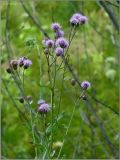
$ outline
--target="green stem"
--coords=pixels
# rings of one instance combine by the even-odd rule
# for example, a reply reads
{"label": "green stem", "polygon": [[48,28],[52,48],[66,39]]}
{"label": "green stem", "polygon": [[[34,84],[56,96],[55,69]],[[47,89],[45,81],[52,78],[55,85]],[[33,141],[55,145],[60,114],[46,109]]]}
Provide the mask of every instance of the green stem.
{"label": "green stem", "polygon": [[42,87],[41,88],[42,84],[42,79],[40,78],[42,78],[41,74],[42,76],[42,69],[41,71],[42,67],[41,68],[42,64],[42,61],[40,53],[40,50],[37,44],[36,43],[36,47],[39,59],[40,62],[39,65],[40,63],[39,68],[39,76],[40,80],[39,78],[40,91],[40,98],[42,98],[42,93],[41,89]]}
{"label": "green stem", "polygon": [[63,140],[62,145],[58,154],[57,160],[58,159],[59,159],[61,153],[65,142],[66,140],[67,135],[72,121],[74,115],[75,109],[78,104],[79,100],[79,97],[76,101],[76,105],[75,103],[71,116],[67,129]]}
{"label": "green stem", "polygon": [[31,123],[31,127],[32,133],[33,143],[35,146],[35,159],[37,159],[37,150],[35,137],[34,128],[33,120],[32,111],[30,107],[30,115]]}
{"label": "green stem", "polygon": [[54,72],[53,83],[51,91],[51,104],[52,108],[51,117],[51,123],[52,127],[51,134],[51,150],[52,152],[53,140],[53,125],[54,113],[54,109],[53,111],[54,107],[53,109],[54,103],[54,92],[55,88],[56,74],[56,62],[57,58],[55,59]]}

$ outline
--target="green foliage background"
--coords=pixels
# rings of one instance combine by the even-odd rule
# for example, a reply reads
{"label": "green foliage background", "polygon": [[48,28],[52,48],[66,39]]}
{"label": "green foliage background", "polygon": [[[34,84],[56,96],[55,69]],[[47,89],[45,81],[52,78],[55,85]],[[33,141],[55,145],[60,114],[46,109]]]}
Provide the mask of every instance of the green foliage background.
{"label": "green foliage background", "polygon": [[[79,77],[80,81],[85,80],[89,80],[92,86],[89,92],[91,93],[94,89],[97,98],[118,112],[118,96],[117,53],[116,45],[117,43],[117,32],[112,24],[106,12],[94,1],[47,1],[36,0],[34,1],[24,1],[26,6],[32,14],[36,16],[38,20],[49,35],[53,38],[53,33],[50,28],[52,17],[55,21],[60,23],[65,33],[65,37],[68,38],[68,34],[70,30],[69,20],[73,13],[81,11],[90,19],[86,25],[79,28],[70,48],[69,52],[70,54],[70,63]],[[22,56],[27,56],[32,60],[33,64],[30,69],[26,72],[25,83],[26,94],[33,96],[33,102],[32,106],[35,111],[37,108],[37,101],[40,99],[40,91],[44,99],[50,104],[50,93],[48,87],[44,87],[40,88],[39,82],[41,78],[43,85],[48,86],[47,69],[47,65],[42,47],[41,42],[44,37],[43,35],[27,15],[20,2],[16,0],[10,2],[10,9],[8,21],[9,21],[9,27],[10,44],[13,51],[13,57],[18,58]],[[72,158],[76,148],[78,146],[75,158],[113,158],[113,157],[100,130],[97,125],[93,115],[85,106],[84,102],[81,102],[76,110],[62,153],[67,158]],[[35,156],[33,146],[30,142],[32,140],[31,135],[25,127],[24,121],[21,121],[20,116],[6,91],[6,90],[3,84],[1,97],[2,115],[2,156],[8,158],[32,158]],[[66,127],[70,119],[71,113],[74,106],[74,102],[80,94],[77,84],[75,87],[71,86],[70,81],[72,78],[70,73],[66,71],[64,82],[64,86],[62,91],[61,112],[64,111],[64,116],[59,122],[59,127],[56,127],[54,131],[54,142],[61,141],[63,139]],[[2,66],[2,78],[7,84],[8,88],[19,108],[23,110],[23,106],[19,102],[17,98],[21,95],[10,75],[7,74],[6,69],[8,62],[7,51],[5,41],[5,31],[7,7],[7,1],[2,1],[1,9],[2,13],[2,37],[3,43],[1,44],[2,50],[1,62]],[[92,101],[94,107],[110,139],[118,150],[118,115],[117,115],[105,106],[98,104]],[[57,111],[61,87],[61,83],[62,71],[60,71],[57,76],[55,98],[56,113]],[[40,50],[42,70],[42,77],[39,76],[39,65],[40,61],[38,57],[37,49],[35,45],[31,46],[27,46],[25,42],[29,40],[35,40],[35,42],[38,46]],[[91,129],[91,124],[94,129],[94,134]],[[39,123],[40,127],[42,124],[42,118]],[[57,154],[58,148],[55,148]],[[86,114],[90,120],[88,121]]]}

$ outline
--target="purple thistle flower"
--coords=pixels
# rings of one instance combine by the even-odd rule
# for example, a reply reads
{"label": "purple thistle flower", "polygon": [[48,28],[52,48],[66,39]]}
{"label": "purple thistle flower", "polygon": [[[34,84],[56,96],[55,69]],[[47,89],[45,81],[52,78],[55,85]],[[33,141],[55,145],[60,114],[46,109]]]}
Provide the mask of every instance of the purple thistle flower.
{"label": "purple thistle flower", "polygon": [[73,26],[77,25],[75,26],[79,25],[79,20],[74,17],[73,16],[70,20],[70,22]]}
{"label": "purple thistle flower", "polygon": [[64,49],[60,47],[57,47],[55,51],[56,55],[59,56],[63,56],[64,54]]}
{"label": "purple thistle flower", "polygon": [[42,40],[42,43],[45,47],[46,45],[46,41],[47,43],[48,39],[47,37],[46,39]]}
{"label": "purple thistle flower", "polygon": [[39,113],[44,114],[48,113],[49,109],[50,111],[50,106],[46,103],[44,103],[39,106],[38,111]]}
{"label": "purple thistle flower", "polygon": [[88,20],[86,16],[81,16],[81,18],[79,20],[80,24],[85,24],[87,21]]}
{"label": "purple thistle flower", "polygon": [[49,39],[50,40],[47,40],[45,44],[46,44],[46,46],[50,48],[54,45],[54,41]]}
{"label": "purple thistle flower", "polygon": [[32,61],[28,59],[26,59],[25,61],[24,59],[23,65],[24,69],[26,69],[32,65]]}
{"label": "purple thistle flower", "polygon": [[84,81],[81,83],[81,87],[84,89],[86,89],[90,88],[91,85],[90,82],[86,81]]}
{"label": "purple thistle flower", "polygon": [[39,100],[37,104],[40,105],[44,104],[45,102],[45,100]]}
{"label": "purple thistle flower", "polygon": [[67,48],[69,44],[67,40],[66,39],[61,37],[62,38],[58,38],[56,42],[56,46],[60,46],[62,48]]}
{"label": "purple thistle flower", "polygon": [[26,57],[21,57],[20,59],[19,57],[18,63],[21,68],[24,64],[24,60],[28,60],[27,59]]}
{"label": "purple thistle flower", "polygon": [[55,32],[61,29],[61,27],[59,23],[52,23],[51,28],[51,29],[55,31]]}
{"label": "purple thistle flower", "polygon": [[42,40],[42,44],[45,45],[46,45],[46,40]]}
{"label": "purple thistle flower", "polygon": [[74,13],[70,20],[70,22],[72,25],[85,24],[88,19],[86,18],[88,17],[81,15],[83,14],[77,13],[75,15]]}
{"label": "purple thistle flower", "polygon": [[62,30],[58,30],[57,32],[56,30],[56,34],[55,37],[58,38],[63,37],[64,36],[64,32]]}
{"label": "purple thistle flower", "polygon": [[77,13],[73,14],[72,18],[73,17],[79,20],[80,17],[81,19],[82,14],[78,13]]}

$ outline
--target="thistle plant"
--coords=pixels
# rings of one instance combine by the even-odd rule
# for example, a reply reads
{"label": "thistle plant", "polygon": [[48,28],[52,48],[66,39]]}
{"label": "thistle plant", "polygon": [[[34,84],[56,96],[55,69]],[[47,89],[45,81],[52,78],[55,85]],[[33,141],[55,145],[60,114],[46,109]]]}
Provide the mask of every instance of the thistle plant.
{"label": "thistle plant", "polygon": [[[70,54],[69,50],[75,37],[78,28],[84,26],[89,19],[81,13],[76,13],[72,15],[69,21],[70,23],[70,29],[69,33],[68,38],[69,39],[65,38],[65,34],[61,25],[57,22],[51,23],[51,31],[54,36],[52,37],[44,37],[41,43],[42,49],[41,51],[36,42],[32,43],[32,48],[33,46],[36,48],[40,62],[39,60],[40,85],[39,83],[40,91],[40,96],[37,97],[37,101],[34,97],[29,96],[26,92],[25,85],[27,82],[25,78],[27,71],[32,69],[34,73],[34,64],[31,59],[29,59],[26,55],[22,57],[15,59],[11,60],[6,70],[9,75],[13,78],[15,83],[18,87],[20,92],[19,101],[23,106],[24,110],[19,109],[19,114],[23,117],[27,127],[30,133],[34,150],[35,157],[34,158],[38,159],[63,158],[62,152],[66,143],[66,139],[74,116],[75,110],[78,109],[80,103],[85,103],[89,102],[89,97],[88,89],[92,88],[91,84],[87,79],[82,82],[79,81],[71,65],[70,60]],[[80,88],[79,93],[76,98],[71,115],[70,114],[70,119],[63,133],[64,133],[63,137],[60,142],[56,142],[55,133],[56,127],[59,131],[59,122],[66,114],[62,111],[61,102],[63,90],[65,75],[67,71],[71,74],[71,78],[70,83],[74,89],[76,87]],[[47,96],[42,93],[42,87],[46,85],[46,82],[44,82],[43,77],[41,61],[42,61],[42,53],[46,59],[47,69],[47,82],[48,92]],[[62,71],[62,75],[59,79],[62,83],[61,91],[56,91],[56,87],[57,83],[56,83],[60,71]],[[95,113],[95,115],[99,126],[106,138],[106,135]],[[108,138],[107,141],[110,145],[111,150],[112,146]],[[56,96],[57,92],[61,93],[59,97]],[[36,106],[34,109],[33,105],[33,101]],[[31,40],[29,44],[27,41],[27,45],[31,45]],[[56,99],[60,99],[57,104]],[[59,148],[55,149],[56,145]]]}
{"label": "thistle plant", "polygon": [[[61,159],[106,159],[119,159],[118,144],[119,135],[118,122],[119,113],[117,99],[118,101],[117,82],[118,77],[116,69],[119,63],[116,58],[119,49],[118,36],[119,25],[118,20],[118,14],[115,10],[119,8],[119,1],[97,1],[93,2],[81,1],[53,1],[48,5],[47,1],[34,0],[29,2],[23,0],[19,0],[15,3],[10,0],[1,3],[2,10],[1,24],[3,35],[0,43],[1,49],[1,68],[2,70],[1,83],[3,87],[1,87],[1,116],[2,120],[1,159]],[[82,12],[72,13],[77,10]]]}
{"label": "thistle plant", "polygon": [[[34,96],[32,100],[30,96],[26,95],[25,86],[25,73],[29,69],[33,66],[32,61],[25,56],[20,58],[11,60],[6,70],[11,75],[15,82],[19,87],[21,96],[19,97],[19,101],[24,107],[24,112],[21,111],[20,114],[22,113],[24,115],[27,125],[27,126],[31,133],[32,138],[32,142],[34,146],[35,153],[35,157],[38,158],[42,158],[44,159],[49,158],[53,158],[55,157],[60,158],[63,147],[64,147],[65,139],[68,133],[74,114],[75,109],[78,104],[81,97],[80,94],[76,101],[76,105],[74,106],[72,114],[62,142],[60,142],[61,144],[59,149],[60,150],[56,152],[54,149],[55,144],[54,133],[55,128],[60,118],[63,113],[60,109],[61,105],[61,103],[57,104],[55,102],[56,95],[55,91],[56,87],[56,81],[57,75],[61,69],[62,71],[63,69],[63,75],[61,78],[62,83],[64,80],[64,76],[66,68],[71,69],[68,67],[69,61],[69,49],[72,41],[75,35],[77,27],[81,26],[86,23],[87,19],[88,18],[79,13],[75,13],[70,19],[70,26],[72,27],[69,34],[69,40],[67,40],[64,36],[64,32],[61,25],[59,23],[55,22],[51,24],[51,29],[54,34],[54,37],[50,39],[50,38],[45,37],[42,41],[41,45],[43,46],[43,52],[46,58],[46,61],[48,68],[49,94],[51,98],[50,102],[47,103],[43,96],[41,94],[40,99],[36,104],[36,109],[34,110],[32,106],[32,101],[35,101],[34,100]],[[90,83],[86,81],[82,82],[81,87],[83,88],[84,92],[90,87]],[[32,44],[32,48],[36,46],[38,52],[38,56],[40,56],[39,49],[37,45],[34,40],[34,46],[33,45],[32,41],[30,39],[30,44],[28,40],[27,42],[27,46],[28,45]],[[76,82],[75,76],[71,81],[71,85],[75,86]],[[41,127],[37,124],[39,124],[39,120],[41,120]],[[41,64],[40,66],[40,76],[41,74]],[[42,76],[40,82],[41,85],[42,78]],[[42,84],[43,86],[43,81]],[[56,113],[57,110],[57,115]]]}

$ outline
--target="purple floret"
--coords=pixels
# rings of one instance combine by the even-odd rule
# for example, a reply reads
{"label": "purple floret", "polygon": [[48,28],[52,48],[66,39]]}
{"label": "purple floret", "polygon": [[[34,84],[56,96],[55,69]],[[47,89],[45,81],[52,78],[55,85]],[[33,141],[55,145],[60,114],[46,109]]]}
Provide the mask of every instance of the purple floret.
{"label": "purple floret", "polygon": [[64,54],[64,49],[60,47],[57,47],[55,51],[56,55],[59,56],[63,56]]}
{"label": "purple floret", "polygon": [[75,15],[74,13],[70,20],[70,23],[73,25],[83,24],[87,22],[88,18],[87,20],[87,17],[82,15],[83,14],[77,13]]}
{"label": "purple floret", "polygon": [[54,45],[54,41],[49,39],[49,40],[46,41],[46,46],[50,48]]}
{"label": "purple floret", "polygon": [[26,69],[32,65],[32,61],[28,59],[26,59],[25,61],[24,59],[24,64],[23,65],[24,69]]}
{"label": "purple floret", "polygon": [[67,40],[66,39],[61,37],[62,38],[58,38],[56,42],[56,46],[60,46],[62,48],[67,48],[69,44]]}
{"label": "purple floret", "polygon": [[73,17],[70,19],[70,23],[73,25],[78,25],[79,24],[79,20]]}
{"label": "purple floret", "polygon": [[84,89],[86,89],[90,88],[91,85],[90,82],[86,81],[84,81],[81,83],[81,87]]}
{"label": "purple floret", "polygon": [[46,45],[46,41],[47,43],[48,39],[44,39],[43,41],[42,39],[42,43],[45,47]]}
{"label": "purple floret", "polygon": [[86,23],[88,19],[87,18],[86,16],[81,16],[81,18],[79,20],[80,24],[82,24]]}
{"label": "purple floret", "polygon": [[52,23],[51,25],[51,29],[55,31],[55,32],[61,29],[61,27],[59,23]]}
{"label": "purple floret", "polygon": [[50,106],[46,103],[44,103],[39,106],[38,111],[39,113],[44,114],[48,113],[49,109],[50,111]]}
{"label": "purple floret", "polygon": [[56,38],[59,38],[64,36],[64,32],[62,30],[58,30],[56,33]]}
{"label": "purple floret", "polygon": [[24,64],[24,61],[28,59],[25,57],[21,57],[20,59],[19,57],[18,63],[21,68]]}
{"label": "purple floret", "polygon": [[45,102],[45,100],[39,100],[37,104],[40,105],[44,104]]}
{"label": "purple floret", "polygon": [[81,19],[82,14],[78,13],[77,13],[73,14],[72,18],[73,17],[79,20],[80,17]]}

